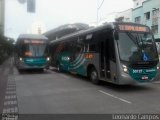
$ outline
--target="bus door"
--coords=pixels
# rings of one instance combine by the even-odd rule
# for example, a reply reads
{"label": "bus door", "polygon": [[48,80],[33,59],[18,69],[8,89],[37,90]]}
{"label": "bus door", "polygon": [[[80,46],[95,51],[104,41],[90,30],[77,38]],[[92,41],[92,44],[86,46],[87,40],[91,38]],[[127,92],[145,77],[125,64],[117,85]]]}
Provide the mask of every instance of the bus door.
{"label": "bus door", "polygon": [[100,69],[101,73],[101,77],[104,78],[105,78],[105,80],[110,78],[110,69],[109,56],[108,51],[109,53],[108,44],[106,40],[104,35],[100,35],[100,67],[101,71]]}
{"label": "bus door", "polygon": [[[100,74],[102,78],[103,78],[107,81],[113,81],[111,80],[115,78],[114,77],[115,71],[116,73],[116,66],[114,58],[115,60],[114,43],[112,35],[113,34],[109,31],[105,31],[101,33],[100,33],[99,37],[100,43],[100,67],[101,71],[100,69],[101,73]],[[113,73],[114,73],[113,75],[112,73]]]}

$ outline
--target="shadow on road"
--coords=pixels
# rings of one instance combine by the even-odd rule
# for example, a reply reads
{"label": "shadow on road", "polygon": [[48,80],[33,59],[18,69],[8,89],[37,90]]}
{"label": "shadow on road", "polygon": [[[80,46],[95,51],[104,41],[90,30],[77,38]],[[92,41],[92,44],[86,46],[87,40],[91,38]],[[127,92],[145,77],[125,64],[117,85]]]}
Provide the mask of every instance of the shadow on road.
{"label": "shadow on road", "polygon": [[30,69],[28,70],[21,70],[20,69],[19,74],[23,75],[34,74],[49,74],[46,70],[40,69]]}
{"label": "shadow on road", "polygon": [[[144,83],[140,84],[126,85],[118,85],[111,83],[103,81],[100,81],[100,84],[94,86],[99,86],[104,88],[105,89],[110,89],[117,92],[124,92],[128,93],[129,91],[129,93],[134,92],[146,91],[146,92],[155,89],[149,85],[153,83]],[[70,76],[76,78],[78,79],[76,80],[82,80],[86,82],[90,82],[91,85],[91,82],[88,78],[83,76],[70,73],[66,72],[62,72],[62,73],[59,72],[55,69],[51,70],[60,74],[64,74],[68,76]]]}
{"label": "shadow on road", "polygon": [[148,85],[151,83],[145,84],[141,84],[127,85],[116,85],[111,83],[105,82],[101,82],[101,84],[100,85],[104,88],[110,89],[117,92],[131,93],[132,92],[141,92],[139,91],[143,92],[141,91],[147,91],[145,92],[150,91],[154,89]]}

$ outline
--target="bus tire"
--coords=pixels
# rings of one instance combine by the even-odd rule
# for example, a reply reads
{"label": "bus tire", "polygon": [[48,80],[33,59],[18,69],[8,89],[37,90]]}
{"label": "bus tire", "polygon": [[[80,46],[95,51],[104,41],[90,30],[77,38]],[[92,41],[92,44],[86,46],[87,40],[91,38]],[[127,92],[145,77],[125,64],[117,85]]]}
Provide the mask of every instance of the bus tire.
{"label": "bus tire", "polygon": [[18,71],[20,74],[23,73],[24,70],[22,69],[18,69]]}
{"label": "bus tire", "polygon": [[44,69],[42,68],[38,70],[41,72],[44,72]]}
{"label": "bus tire", "polygon": [[93,84],[99,84],[100,82],[98,78],[98,74],[96,69],[95,68],[91,68],[89,75],[89,77]]}

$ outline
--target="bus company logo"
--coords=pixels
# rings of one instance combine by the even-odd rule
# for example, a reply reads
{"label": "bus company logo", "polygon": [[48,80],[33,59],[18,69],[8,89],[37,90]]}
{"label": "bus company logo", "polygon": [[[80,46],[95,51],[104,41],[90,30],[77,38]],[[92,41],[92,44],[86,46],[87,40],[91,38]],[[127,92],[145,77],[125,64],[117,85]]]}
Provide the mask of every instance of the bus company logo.
{"label": "bus company logo", "polygon": [[29,62],[33,62],[34,60],[32,59],[28,59],[25,61]]}
{"label": "bus company logo", "polygon": [[67,56],[63,56],[62,59],[64,61],[69,61],[71,59]]}
{"label": "bus company logo", "polygon": [[146,71],[147,73],[156,72],[156,69],[147,69]]}

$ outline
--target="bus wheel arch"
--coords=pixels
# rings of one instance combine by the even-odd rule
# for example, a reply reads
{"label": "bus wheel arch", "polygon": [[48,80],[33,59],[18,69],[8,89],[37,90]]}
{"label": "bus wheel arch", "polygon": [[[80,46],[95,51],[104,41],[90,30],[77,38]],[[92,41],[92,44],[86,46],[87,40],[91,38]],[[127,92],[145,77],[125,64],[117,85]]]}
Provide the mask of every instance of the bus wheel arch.
{"label": "bus wheel arch", "polygon": [[98,78],[99,78],[98,75],[98,73],[95,66],[93,64],[89,64],[91,65],[88,65],[87,70],[87,74],[88,78],[93,82],[91,83],[98,84],[100,83],[98,82],[100,82]]}

